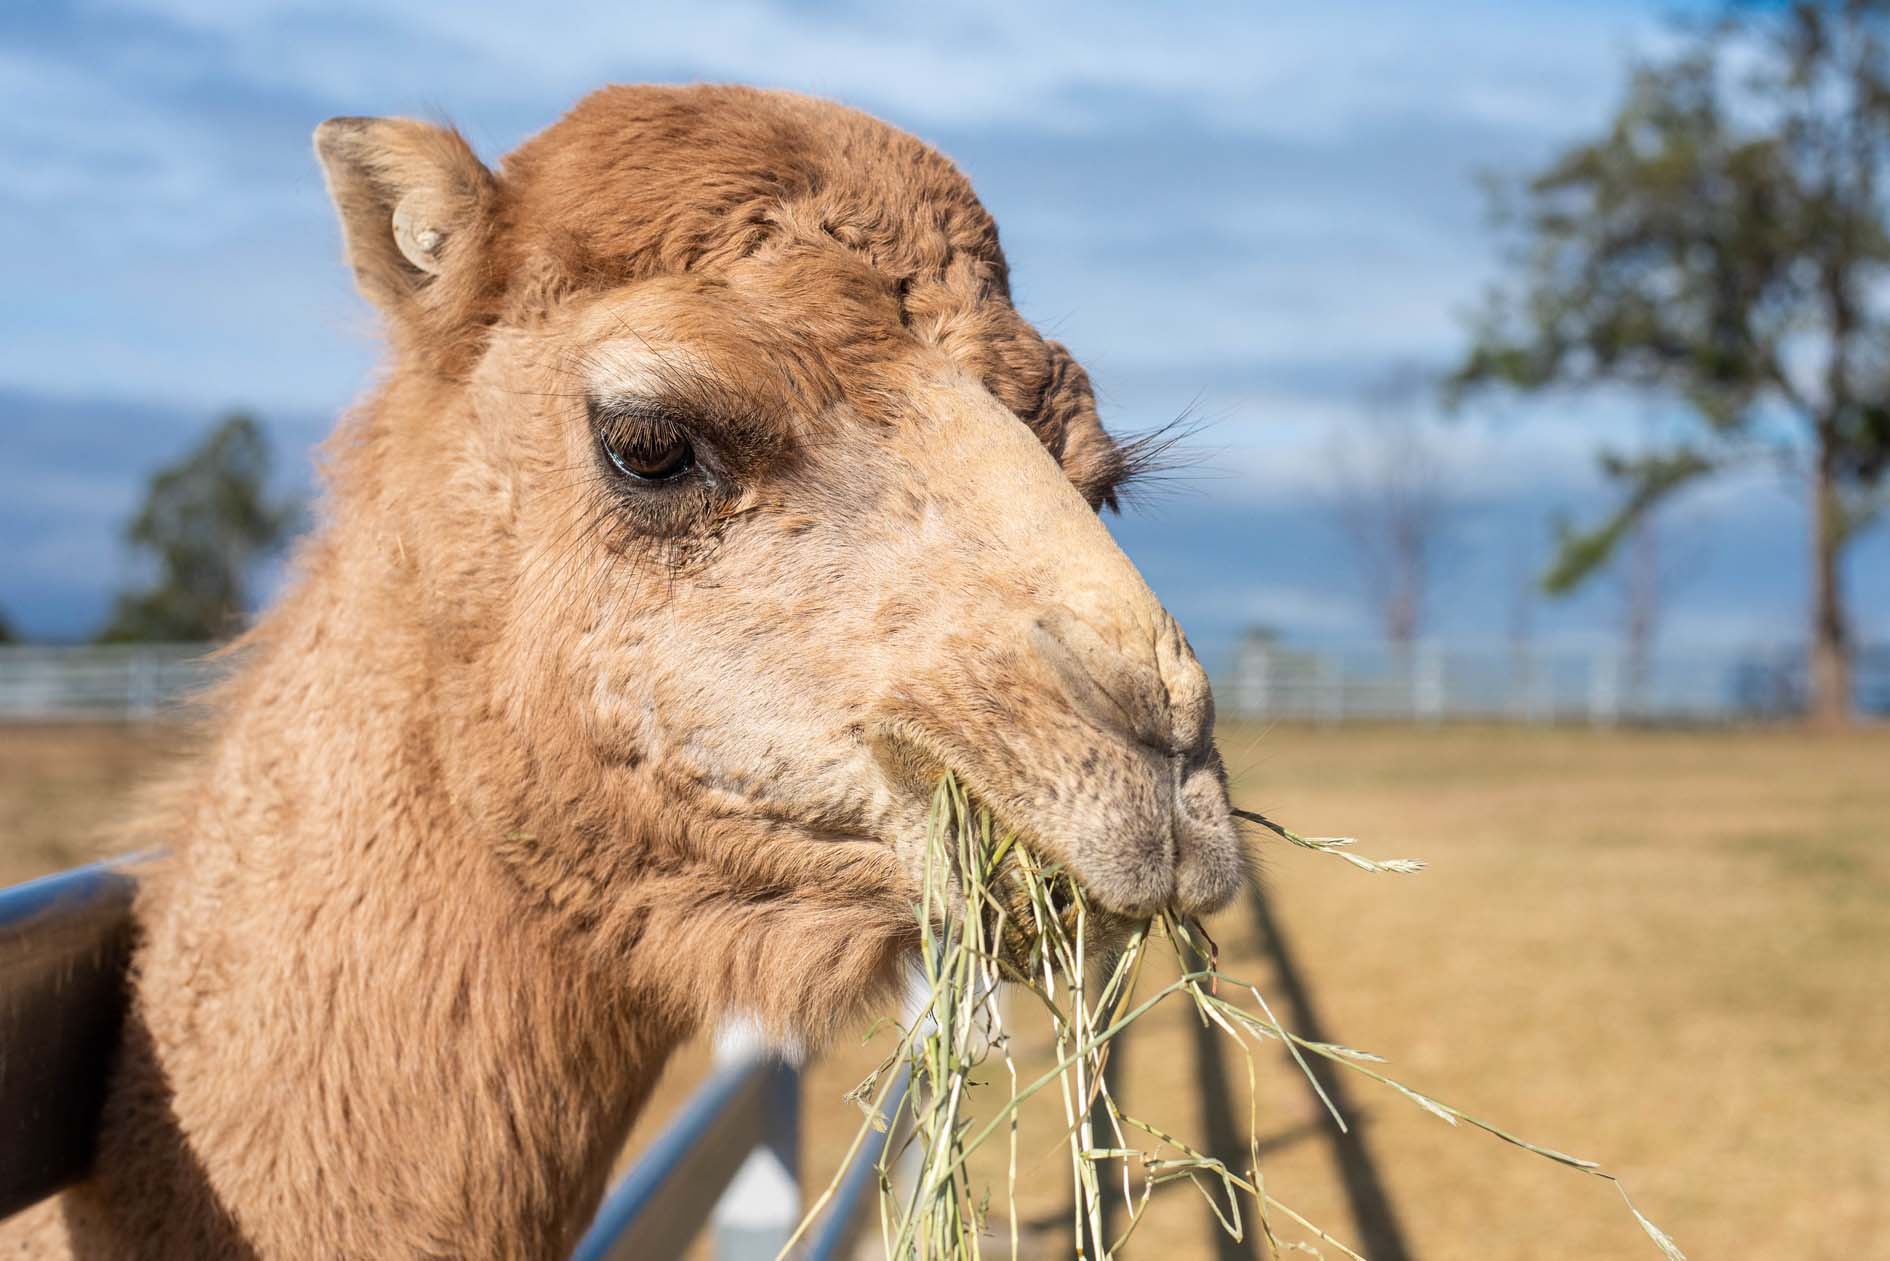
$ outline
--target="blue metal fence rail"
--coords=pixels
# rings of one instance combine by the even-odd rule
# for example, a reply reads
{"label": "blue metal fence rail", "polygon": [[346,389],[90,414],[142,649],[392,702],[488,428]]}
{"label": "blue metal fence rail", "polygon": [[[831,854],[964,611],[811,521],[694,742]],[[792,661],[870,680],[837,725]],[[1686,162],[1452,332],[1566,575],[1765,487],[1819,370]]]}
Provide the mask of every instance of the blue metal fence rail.
{"label": "blue metal fence rail", "polygon": [[574,1261],[628,1261],[633,1258],[679,1256],[701,1231],[724,1190],[756,1147],[795,1132],[794,1113],[799,1091],[798,1075],[789,1067],[758,1056],[718,1071],[694,1096],[608,1196],[574,1255]]}
{"label": "blue metal fence rail", "polygon": [[[867,1211],[878,1193],[882,1156],[902,1131],[896,1123],[871,1134],[842,1177],[833,1202],[811,1239],[806,1253],[810,1261],[833,1261],[850,1256],[869,1215]],[[901,1070],[900,1078],[894,1085],[886,1104],[888,1115],[893,1118],[910,1117],[903,1107],[910,1082],[907,1071]]]}
{"label": "blue metal fence rail", "polygon": [[[20,1210],[85,1177],[92,1158],[109,1066],[123,1016],[135,881],[120,864],[97,864],[0,891],[0,1218]],[[714,1216],[718,1261],[773,1257],[798,1220],[799,1072],[753,1044],[737,1045],[608,1195],[574,1255],[575,1261],[664,1261],[680,1258]],[[830,1205],[795,1256],[798,1261],[837,1261],[849,1255],[877,1185],[877,1165],[888,1135],[862,1145]],[[764,1195],[759,1219],[741,1199],[767,1180],[749,1176],[764,1158],[791,1181],[784,1194]]]}
{"label": "blue metal fence rail", "polygon": [[[705,1082],[608,1195],[574,1254],[574,1261],[626,1261],[679,1256],[700,1233],[718,1204],[729,1207],[723,1193],[752,1151],[793,1128],[801,1084],[798,1071],[761,1054],[721,1069]],[[858,1151],[821,1218],[793,1254],[797,1261],[838,1261],[851,1255],[878,1188],[878,1164],[891,1133],[879,1130]],[[799,1220],[799,1203],[788,1215],[770,1215],[768,1230],[716,1231],[716,1261],[771,1260]],[[888,1105],[896,1115],[905,1086],[901,1081]]]}
{"label": "blue metal fence rail", "polygon": [[114,867],[102,863],[0,891],[0,1217],[16,1212],[81,1177],[91,1162],[108,1071],[124,1009],[123,975],[130,948],[130,906],[135,882]]}

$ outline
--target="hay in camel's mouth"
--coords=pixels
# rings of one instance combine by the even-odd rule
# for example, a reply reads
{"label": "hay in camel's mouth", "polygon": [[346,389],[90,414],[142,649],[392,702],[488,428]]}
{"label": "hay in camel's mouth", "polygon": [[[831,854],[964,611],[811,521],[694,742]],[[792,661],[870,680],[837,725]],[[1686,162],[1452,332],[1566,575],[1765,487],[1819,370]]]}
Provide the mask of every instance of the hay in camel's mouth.
{"label": "hay in camel's mouth", "polygon": [[[1449,1124],[1480,1129],[1520,1149],[1613,1183],[1637,1222],[1667,1261],[1686,1261],[1676,1244],[1635,1206],[1618,1180],[1595,1164],[1523,1139],[1384,1075],[1371,1054],[1298,1036],[1282,1026],[1258,988],[1221,972],[1217,947],[1197,920],[1168,910],[1138,921],[1094,908],[1073,876],[1006,831],[947,773],[938,783],[930,810],[919,920],[924,993],[890,1054],[850,1095],[866,1112],[842,1171],[871,1131],[892,1128],[902,1139],[886,1146],[880,1161],[882,1236],[889,1261],[983,1261],[992,1190],[977,1183],[970,1164],[973,1152],[1000,1139],[1007,1144],[1008,1248],[992,1247],[992,1255],[1018,1256],[1018,1117],[1023,1104],[1044,1092],[1061,1105],[1077,1238],[1090,1241],[1078,1255],[1106,1261],[1143,1225],[1156,1187],[1186,1179],[1206,1198],[1227,1233],[1238,1240],[1257,1227],[1268,1257],[1294,1253],[1364,1258],[1268,1192],[1254,1137],[1243,1162],[1207,1154],[1160,1125],[1124,1112],[1104,1073],[1113,1040],[1165,1001],[1188,1002],[1197,1018],[1229,1037],[1246,1057],[1249,1082],[1248,1134],[1254,1136],[1255,1050],[1269,1043],[1285,1050],[1343,1129],[1346,1125],[1307,1063],[1309,1054],[1361,1074]],[[1404,859],[1376,860],[1355,853],[1350,838],[1302,836],[1253,811],[1235,810],[1237,816],[1296,847],[1331,854],[1364,871],[1410,875],[1423,865]],[[1020,1080],[1005,1024],[1034,1015],[1047,1020],[1055,1047],[1052,1066],[1034,1078]],[[1105,1237],[1104,1186],[1119,1189],[1129,1222],[1116,1238]],[[1157,953],[1168,955],[1175,977],[1146,994],[1137,992],[1146,964]],[[810,1206],[803,1233],[834,1193],[837,1179]],[[975,1098],[993,1082],[1008,1083],[1008,1098]],[[1289,1220],[1305,1238],[1283,1243],[1275,1228]]]}

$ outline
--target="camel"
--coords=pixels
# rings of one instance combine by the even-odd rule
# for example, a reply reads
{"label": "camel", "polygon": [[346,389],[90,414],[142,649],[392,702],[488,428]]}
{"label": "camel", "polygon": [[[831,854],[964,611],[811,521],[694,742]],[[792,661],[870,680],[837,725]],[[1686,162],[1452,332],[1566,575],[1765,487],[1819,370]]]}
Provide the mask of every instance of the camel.
{"label": "camel", "polygon": [[204,740],[140,815],[134,842],[169,847],[141,876],[128,1013],[90,1179],[0,1226],[0,1255],[85,1258],[551,1257],[567,1256],[666,1057],[703,1024],[740,1013],[781,1043],[815,1047],[889,995],[911,950],[927,797],[945,769],[1114,912],[1216,908],[1244,879],[1203,668],[1102,520],[1138,456],[1101,427],[1085,370],[1014,311],[995,225],[955,166],[911,136],[853,110],[795,94],[701,86],[604,88],[489,170],[454,130],[405,119],[334,118],[313,137],[355,279],[386,327],[388,369],[324,447],[324,505],[285,594],[239,641]]}

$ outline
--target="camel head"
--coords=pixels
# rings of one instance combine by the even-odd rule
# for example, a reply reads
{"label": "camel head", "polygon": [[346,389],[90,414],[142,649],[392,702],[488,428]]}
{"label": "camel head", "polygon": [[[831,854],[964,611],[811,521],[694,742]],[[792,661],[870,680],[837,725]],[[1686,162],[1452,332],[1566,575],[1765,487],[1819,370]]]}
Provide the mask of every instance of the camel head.
{"label": "camel head", "polygon": [[889,978],[915,932],[912,910],[931,788],[945,768],[1042,853],[1068,863],[1100,906],[1122,913],[1215,909],[1243,878],[1204,673],[1184,637],[1101,522],[1134,458],[1101,428],[1083,368],[1014,311],[995,225],[955,167],[910,136],[853,111],[796,95],[703,87],[604,89],[489,171],[455,133],[409,120],[334,119],[315,138],[359,286],[383,313],[394,356],[388,381],[330,449],[332,564],[376,573],[349,593],[356,612],[412,646],[430,771],[533,906],[546,908],[599,958],[696,1019],[732,1004],[795,1036],[818,1035]]}

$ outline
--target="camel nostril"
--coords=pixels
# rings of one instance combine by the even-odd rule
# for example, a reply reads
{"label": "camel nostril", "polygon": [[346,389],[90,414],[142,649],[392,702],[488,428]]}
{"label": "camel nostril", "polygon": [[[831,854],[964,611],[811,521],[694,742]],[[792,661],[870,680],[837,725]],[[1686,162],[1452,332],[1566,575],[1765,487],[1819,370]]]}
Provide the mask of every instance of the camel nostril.
{"label": "camel nostril", "polygon": [[1176,901],[1181,910],[1191,914],[1205,914],[1223,907],[1248,878],[1250,860],[1233,821],[1222,766],[1210,749],[1207,756],[1193,761],[1181,771],[1177,786],[1174,821],[1176,845]]}
{"label": "camel nostril", "polygon": [[[1039,659],[1045,664],[1074,708],[1099,724],[1124,730],[1132,739],[1165,755],[1198,753],[1209,725],[1204,716],[1210,711],[1205,675],[1169,624],[1151,645],[1144,638],[1110,637],[1066,607],[1056,605],[1033,622],[1029,636]],[[1135,647],[1126,650],[1118,644],[1125,638]]]}
{"label": "camel nostril", "polygon": [[1168,702],[1175,750],[1189,756],[1191,766],[1212,755],[1213,705],[1211,687],[1206,673],[1177,624],[1164,612],[1164,625],[1155,645],[1156,664]]}

